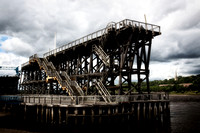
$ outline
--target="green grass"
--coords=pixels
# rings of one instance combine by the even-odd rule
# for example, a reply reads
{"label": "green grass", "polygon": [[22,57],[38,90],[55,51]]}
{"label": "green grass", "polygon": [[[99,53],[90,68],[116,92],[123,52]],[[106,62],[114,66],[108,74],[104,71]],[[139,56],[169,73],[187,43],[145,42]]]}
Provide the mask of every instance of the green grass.
{"label": "green grass", "polygon": [[196,91],[192,91],[178,92],[173,91],[168,93],[170,94],[174,95],[172,94],[181,95],[199,95],[200,93],[200,92]]}

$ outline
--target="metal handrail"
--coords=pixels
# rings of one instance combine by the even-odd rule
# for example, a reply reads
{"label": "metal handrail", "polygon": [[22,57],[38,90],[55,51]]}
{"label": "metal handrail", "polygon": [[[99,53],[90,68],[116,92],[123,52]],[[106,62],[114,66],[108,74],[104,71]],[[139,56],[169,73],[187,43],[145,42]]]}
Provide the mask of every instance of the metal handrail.
{"label": "metal handrail", "polygon": [[52,69],[52,70],[56,70],[56,69],[52,62],[48,62],[50,66]]}
{"label": "metal handrail", "polygon": [[[43,62],[43,66],[44,70],[48,71],[48,68],[45,62]],[[48,74],[48,73],[47,72],[47,74]]]}
{"label": "metal handrail", "polygon": [[111,96],[111,95],[108,91],[100,80],[98,80],[98,82],[100,86],[103,90],[105,92],[106,96]]}
{"label": "metal handrail", "polygon": [[71,85],[72,83],[74,87],[75,85],[75,87],[81,96],[85,95],[84,94],[84,93],[81,88],[76,81],[71,81]]}
{"label": "metal handrail", "polygon": [[29,61],[26,62],[21,65],[22,69],[23,67],[29,65]]}
{"label": "metal handrail", "polygon": [[96,84],[96,87],[101,95],[105,101],[105,102],[110,103],[111,101],[110,97],[111,95],[110,94],[103,84],[100,80],[97,80],[95,86]]}
{"label": "metal handrail", "polygon": [[79,94],[83,96],[84,94],[81,88],[76,81],[71,81],[70,76],[69,78],[68,74],[64,71],[63,70],[61,74],[66,78],[66,82],[69,82],[70,85],[75,87],[79,93]]}
{"label": "metal handrail", "polygon": [[[84,96],[70,96],[52,95],[22,95],[24,96],[20,96],[22,100],[22,102],[26,103],[43,104],[58,104],[63,105],[86,104],[86,105],[90,104],[94,104],[103,103],[104,101],[100,95]],[[150,101],[154,100],[163,101],[169,100],[169,94],[167,93],[160,93],[156,94],[146,94],[128,95],[117,95],[105,96],[106,98],[111,100],[111,103],[115,103],[132,102]]]}
{"label": "metal handrail", "polygon": [[61,74],[68,80],[71,81],[70,76],[69,78],[68,74],[64,71],[63,70]]}

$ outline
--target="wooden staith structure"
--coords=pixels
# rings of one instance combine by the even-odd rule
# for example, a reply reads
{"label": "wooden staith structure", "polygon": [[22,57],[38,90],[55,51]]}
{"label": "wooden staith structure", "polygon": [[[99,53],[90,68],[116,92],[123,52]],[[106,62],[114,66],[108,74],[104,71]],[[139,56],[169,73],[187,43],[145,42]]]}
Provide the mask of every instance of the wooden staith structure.
{"label": "wooden staith structure", "polygon": [[[100,132],[109,130],[113,132],[125,131],[129,131],[144,132],[140,126],[145,127],[145,132],[161,132],[158,130],[152,131],[150,127],[153,127],[158,124],[162,131],[166,131],[165,126],[170,126],[170,116],[169,97],[168,93],[153,93],[149,94],[145,94],[125,95],[112,95],[112,103],[104,103],[102,96],[95,95],[91,96],[72,96],[75,98],[71,100],[70,96],[56,95],[40,95],[36,94],[20,95],[8,95],[0,96],[0,110],[11,113],[15,122],[14,125],[24,126],[25,125],[34,129],[34,131],[40,127],[45,127],[50,129],[55,128],[56,132],[60,129],[67,131],[78,129],[82,131],[86,130],[87,131],[93,131],[98,132],[101,128]],[[12,119],[8,119],[9,123],[13,122]]]}
{"label": "wooden staith structure", "polygon": [[[43,58],[37,56],[36,54],[30,57],[27,63],[22,64],[21,75],[21,87],[24,93],[30,94],[59,94],[66,93],[73,98],[73,96],[93,95],[100,94],[106,102],[110,102],[108,96],[115,95],[130,94],[135,91],[141,92],[141,83],[145,81],[147,86],[146,87],[148,92],[150,92],[149,87],[149,66],[151,50],[152,38],[161,34],[160,26],[126,19],[116,23],[110,23],[103,29],[90,34],[53,50],[44,54]],[[132,82],[133,80],[137,80],[137,84],[135,86]]]}

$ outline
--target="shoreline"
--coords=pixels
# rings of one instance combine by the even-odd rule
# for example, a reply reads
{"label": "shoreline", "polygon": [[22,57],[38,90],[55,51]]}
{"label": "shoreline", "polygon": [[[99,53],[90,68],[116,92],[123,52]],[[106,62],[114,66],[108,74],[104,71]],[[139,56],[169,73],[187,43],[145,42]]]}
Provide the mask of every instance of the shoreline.
{"label": "shoreline", "polygon": [[170,102],[200,102],[200,95],[198,94],[194,95],[190,94],[169,94],[169,98]]}

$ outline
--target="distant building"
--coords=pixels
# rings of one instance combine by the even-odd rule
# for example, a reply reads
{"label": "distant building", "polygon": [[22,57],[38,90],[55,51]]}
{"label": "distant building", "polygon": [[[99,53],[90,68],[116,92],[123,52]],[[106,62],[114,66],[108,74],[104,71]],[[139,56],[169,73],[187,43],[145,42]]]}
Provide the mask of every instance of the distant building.
{"label": "distant building", "polygon": [[192,83],[180,83],[182,84],[177,84],[184,87],[190,87],[188,86],[192,85]]}
{"label": "distant building", "polygon": [[174,80],[177,81],[178,81],[177,70],[175,72],[175,76]]}
{"label": "distant building", "polygon": [[159,86],[161,87],[166,86],[174,86],[174,84],[160,84]]}

